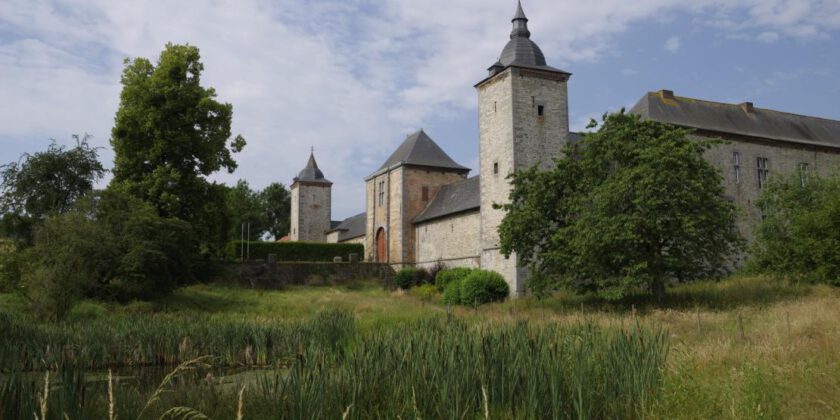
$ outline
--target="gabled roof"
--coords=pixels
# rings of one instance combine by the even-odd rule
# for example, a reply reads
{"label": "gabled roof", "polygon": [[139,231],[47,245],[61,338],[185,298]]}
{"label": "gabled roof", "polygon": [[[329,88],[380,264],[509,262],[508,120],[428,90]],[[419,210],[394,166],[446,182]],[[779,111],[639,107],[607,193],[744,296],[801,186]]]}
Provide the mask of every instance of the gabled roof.
{"label": "gabled roof", "polygon": [[731,104],[707,101],[675,96],[671,91],[648,92],[630,111],[647,119],[685,127],[720,133],[835,148],[840,147],[840,121],[799,115],[754,107],[752,103]]}
{"label": "gabled roof", "polygon": [[480,209],[480,179],[478,175],[464,180],[443,186],[423,211],[414,220],[415,224],[429,221],[447,216],[474,210]]}
{"label": "gabled roof", "polygon": [[468,172],[469,168],[462,166],[457,163],[450,157],[422,130],[408,136],[404,141],[379,169],[377,172],[398,165],[413,165],[449,169],[459,171]]}
{"label": "gabled roof", "polygon": [[335,226],[327,233],[332,232],[339,231],[338,241],[341,242],[366,235],[366,222],[367,220],[366,213],[361,213],[346,219]]}

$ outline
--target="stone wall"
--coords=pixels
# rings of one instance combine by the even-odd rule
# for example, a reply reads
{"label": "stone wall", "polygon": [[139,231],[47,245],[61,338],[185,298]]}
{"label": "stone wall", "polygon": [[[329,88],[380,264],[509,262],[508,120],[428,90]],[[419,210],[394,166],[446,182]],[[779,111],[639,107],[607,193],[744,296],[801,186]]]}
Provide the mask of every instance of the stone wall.
{"label": "stone wall", "polygon": [[478,85],[480,153],[481,197],[480,243],[482,268],[498,271],[506,278],[514,295],[524,292],[524,281],[528,271],[517,267],[515,254],[508,259],[500,254],[498,228],[504,215],[502,211],[493,208],[493,203],[506,203],[511,187],[506,178],[513,171],[526,168],[538,163],[547,168],[553,165],[552,158],[558,156],[563,146],[568,140],[568,119],[567,76],[563,74],[511,67]]}
{"label": "stone wall", "polygon": [[294,285],[336,285],[349,284],[367,281],[377,282],[388,288],[392,288],[394,270],[386,264],[370,263],[321,263],[301,262],[289,263],[285,262],[272,264],[264,262],[250,262],[242,264],[232,264],[227,267],[227,274],[222,281],[235,283],[243,287],[259,289],[271,289],[275,290]]}
{"label": "stone wall", "polygon": [[312,184],[304,182],[297,182],[292,185],[291,192],[291,231],[290,236],[292,241],[326,242],[325,232],[330,229],[331,219],[331,186],[327,184]]}
{"label": "stone wall", "polygon": [[[725,144],[718,145],[706,151],[704,158],[718,168],[723,177],[726,197],[731,197],[740,210],[738,225],[741,232],[747,239],[752,239],[755,226],[761,221],[762,215],[756,204],[761,192],[758,182],[758,172],[757,161],[759,157],[768,159],[770,176],[787,176],[798,172],[800,164],[804,163],[808,165],[807,175],[827,176],[840,168],[840,150],[834,150],[790,143],[732,137],[728,137]],[[736,180],[734,152],[740,153],[739,175]],[[706,139],[708,135],[694,135],[698,139]]]}
{"label": "stone wall", "polygon": [[[446,171],[432,168],[406,167],[404,171],[404,186],[401,205],[403,209],[403,214],[401,230],[405,232],[401,249],[401,259],[397,263],[413,264],[419,261],[417,257],[417,242],[416,231],[413,221],[426,207],[439,191],[442,186],[464,180],[465,176],[458,172]],[[424,201],[422,192],[424,187],[428,188],[428,193]],[[392,258],[392,263],[396,259]]]}
{"label": "stone wall", "polygon": [[478,210],[433,220],[415,226],[415,233],[417,240],[417,248],[416,265],[425,268],[433,266],[439,261],[448,267],[478,267],[480,263],[480,213]]}

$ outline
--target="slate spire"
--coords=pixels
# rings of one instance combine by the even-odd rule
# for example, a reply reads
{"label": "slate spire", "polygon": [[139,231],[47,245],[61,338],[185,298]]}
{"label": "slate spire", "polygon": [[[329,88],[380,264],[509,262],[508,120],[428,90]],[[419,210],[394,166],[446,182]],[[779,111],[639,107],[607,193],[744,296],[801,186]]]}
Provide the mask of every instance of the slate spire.
{"label": "slate spire", "polygon": [[516,14],[512,20],[513,25],[513,29],[510,35],[511,39],[518,37],[530,38],[531,34],[527,26],[528,19],[524,12],[521,4],[521,0],[518,1]]}
{"label": "slate spire", "polygon": [[319,169],[316,161],[314,155],[314,148],[315,147],[311,148],[310,156],[306,165],[304,169],[300,171],[299,176],[293,179],[296,181],[316,182],[329,183],[329,182],[324,176],[323,172]]}

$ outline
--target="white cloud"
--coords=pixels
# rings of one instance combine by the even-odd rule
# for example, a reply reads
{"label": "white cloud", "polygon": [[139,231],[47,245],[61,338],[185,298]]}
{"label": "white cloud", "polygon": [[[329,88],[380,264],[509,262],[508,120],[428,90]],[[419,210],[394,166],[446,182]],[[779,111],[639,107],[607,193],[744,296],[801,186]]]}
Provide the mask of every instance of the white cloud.
{"label": "white cloud", "polygon": [[777,41],[780,37],[778,33],[771,31],[766,31],[758,35],[756,39],[759,41],[767,43],[772,43]]}
{"label": "white cloud", "polygon": [[[242,133],[250,144],[238,158],[240,169],[232,176],[218,176],[223,181],[246,178],[257,188],[275,181],[287,183],[305,163],[310,145],[314,146],[320,166],[334,182],[334,215],[349,216],[362,208],[364,192],[361,179],[377,167],[411,129],[473,109],[476,96],[473,86],[499,54],[507,39],[514,1],[434,0],[421,1],[385,0],[377,4],[366,0],[252,0],[123,2],[110,0],[4,0],[0,6],[0,151],[3,162],[41,146],[20,146],[20,138],[39,143],[49,137],[69,138],[70,133],[90,132],[98,145],[106,147],[118,100],[123,57],[156,57],[166,42],[198,44],[205,64],[204,83],[217,89],[221,99],[234,105],[234,133]],[[820,38],[840,28],[840,4],[835,1],[776,0],[602,0],[583,7],[573,0],[529,0],[524,4],[534,37],[555,66],[563,68],[579,62],[591,62],[614,50],[614,37],[634,25],[683,12],[702,17],[698,20],[728,34],[744,34],[767,43],[771,37]],[[446,133],[432,133],[445,149],[461,139],[446,138]]]}
{"label": "white cloud", "polygon": [[671,53],[675,53],[679,51],[681,47],[681,41],[680,37],[674,36],[667,39],[664,45],[665,50]]}

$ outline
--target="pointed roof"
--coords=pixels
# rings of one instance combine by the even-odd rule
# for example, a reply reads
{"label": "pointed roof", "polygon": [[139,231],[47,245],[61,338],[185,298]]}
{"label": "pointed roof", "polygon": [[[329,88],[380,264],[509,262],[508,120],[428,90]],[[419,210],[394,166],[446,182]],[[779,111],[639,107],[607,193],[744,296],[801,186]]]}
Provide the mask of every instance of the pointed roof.
{"label": "pointed roof", "polygon": [[500,72],[505,68],[509,66],[514,66],[534,68],[567,74],[565,71],[548,66],[544,55],[539,46],[530,39],[531,33],[527,24],[529,20],[525,14],[520,0],[517,5],[517,9],[512,20],[513,28],[510,35],[510,40],[506,45],[503,50],[498,61],[488,68],[491,77]]}
{"label": "pointed roof", "polygon": [[316,161],[314,157],[314,148],[311,152],[309,159],[305,168],[301,170],[297,177],[293,178],[295,182],[306,182],[327,183],[331,182],[325,178],[323,172],[319,169]]}
{"label": "pointed roof", "polygon": [[408,136],[396,150],[377,171],[378,172],[396,165],[413,165],[449,169],[459,171],[468,172],[469,169],[457,163],[449,156],[422,130]]}

